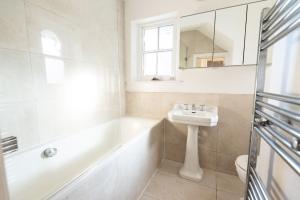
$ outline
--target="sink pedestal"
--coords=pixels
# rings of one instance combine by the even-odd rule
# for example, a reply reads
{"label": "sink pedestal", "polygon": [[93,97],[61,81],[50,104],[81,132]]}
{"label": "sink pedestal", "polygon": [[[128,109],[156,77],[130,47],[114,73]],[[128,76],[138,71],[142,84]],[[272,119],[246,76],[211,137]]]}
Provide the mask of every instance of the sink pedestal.
{"label": "sink pedestal", "polygon": [[200,181],[203,175],[203,171],[200,167],[199,163],[198,150],[198,135],[199,127],[212,127],[217,125],[218,119],[218,109],[216,106],[198,105],[194,104],[190,105],[186,104],[175,104],[174,108],[168,112],[168,118],[171,122],[184,124],[188,125],[188,132],[186,148],[185,159],[184,166],[180,169],[179,174],[184,178],[189,179],[195,181]]}
{"label": "sink pedestal", "polygon": [[199,126],[192,125],[188,125],[188,132],[185,157],[184,165],[179,172],[180,175],[184,178],[195,181],[199,181],[202,179],[203,171],[200,167],[198,153],[198,134]]}

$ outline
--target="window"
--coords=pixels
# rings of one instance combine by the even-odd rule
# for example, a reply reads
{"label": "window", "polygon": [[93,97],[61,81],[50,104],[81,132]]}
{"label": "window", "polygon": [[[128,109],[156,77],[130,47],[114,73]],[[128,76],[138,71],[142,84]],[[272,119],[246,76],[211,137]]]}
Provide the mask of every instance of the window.
{"label": "window", "polygon": [[142,60],[141,65],[142,67],[141,72],[143,80],[169,80],[174,78],[174,25],[168,25],[156,26],[142,26]]}

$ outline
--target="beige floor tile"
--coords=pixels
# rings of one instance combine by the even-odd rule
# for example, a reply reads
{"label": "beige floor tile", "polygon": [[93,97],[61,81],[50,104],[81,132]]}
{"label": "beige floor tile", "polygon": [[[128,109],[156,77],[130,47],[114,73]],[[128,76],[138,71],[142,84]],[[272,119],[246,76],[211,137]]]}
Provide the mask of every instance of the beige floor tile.
{"label": "beige floor tile", "polygon": [[146,196],[161,200],[216,200],[216,189],[211,188],[203,186],[197,183],[186,180],[170,174],[165,172],[158,172],[154,177],[146,189],[144,193]]}
{"label": "beige floor tile", "polygon": [[158,172],[152,179],[150,183],[146,189],[144,193],[144,195],[145,195],[159,199],[169,199],[171,200],[172,198],[176,199],[176,197],[180,195],[180,191],[178,191],[178,187],[177,180],[176,176],[171,176],[167,174]]}
{"label": "beige floor tile", "polygon": [[216,172],[213,170],[208,169],[204,169],[203,168],[204,172],[203,178],[199,184],[202,184],[209,187],[215,188],[217,187],[216,176]]}
{"label": "beige floor tile", "polygon": [[217,176],[217,190],[220,191],[230,192],[236,194],[243,195],[244,191],[244,185],[237,176],[227,174],[218,172],[216,178]]}
{"label": "beige floor tile", "polygon": [[150,196],[144,195],[138,200],[156,200],[158,199]]}
{"label": "beige floor tile", "polygon": [[159,166],[159,171],[162,172],[166,172],[177,176],[180,169],[183,165],[183,163],[181,163],[169,160],[164,159],[162,162],[160,168]]}
{"label": "beige floor tile", "polygon": [[221,191],[217,191],[217,200],[239,200],[243,197],[241,195],[228,192]]}
{"label": "beige floor tile", "polygon": [[[181,179],[185,180],[179,176],[179,171],[183,164],[178,162],[168,160],[164,160],[162,163],[161,167],[159,169],[160,172],[164,173],[168,173]],[[198,181],[197,184],[210,187],[212,188],[216,188],[216,173],[214,170],[204,169],[203,179],[199,182]],[[191,181],[189,182],[195,183],[197,182],[195,182]],[[188,181],[190,180],[187,180]]]}
{"label": "beige floor tile", "polygon": [[187,180],[179,176],[178,172],[183,165],[184,164],[173,161],[167,160],[163,160],[163,161],[156,175],[152,179],[140,200],[240,200],[244,193],[244,185],[237,176],[227,174],[223,173],[217,172],[213,170],[204,169],[204,174],[203,179],[200,183]]}
{"label": "beige floor tile", "polygon": [[187,182],[181,186],[183,186],[183,188],[184,200],[216,200],[216,189],[211,188],[203,186],[201,186],[198,184],[193,183],[189,182]]}

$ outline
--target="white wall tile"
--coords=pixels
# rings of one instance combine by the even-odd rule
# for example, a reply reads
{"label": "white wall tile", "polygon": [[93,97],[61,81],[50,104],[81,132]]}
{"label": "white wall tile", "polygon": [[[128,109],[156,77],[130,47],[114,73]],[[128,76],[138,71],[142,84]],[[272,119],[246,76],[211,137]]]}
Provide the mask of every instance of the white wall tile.
{"label": "white wall tile", "polygon": [[39,135],[37,131],[37,114],[36,109],[35,102],[31,101],[26,102],[12,103],[6,103],[8,104],[0,103],[0,132],[2,138],[10,136],[16,136],[18,140],[19,149],[22,150],[29,148],[39,143]]}
{"label": "white wall tile", "polygon": [[[80,131],[81,129],[89,127],[119,116],[120,113],[118,81],[118,77],[102,66],[96,64],[92,64],[65,59],[33,54],[31,54],[31,59],[36,99],[39,118],[39,130],[44,142],[53,137]],[[56,83],[47,81],[47,67],[56,67],[55,62],[48,66],[45,61],[47,59],[53,59],[59,61],[59,67],[63,62],[63,79]]]}
{"label": "white wall tile", "polygon": [[[110,22],[116,18],[115,14],[117,5],[117,1],[101,0],[103,1],[96,0],[74,1],[58,0],[54,0],[50,1],[46,0],[26,0],[26,3],[30,3],[38,6],[48,10],[58,15],[62,16],[70,21],[72,21],[77,24],[87,27],[91,27],[94,25],[101,26],[106,25],[115,26],[117,25]],[[101,10],[101,12],[98,11]]]}
{"label": "white wall tile", "polygon": [[30,4],[26,4],[26,9],[28,25],[29,39],[29,43],[30,51],[35,53],[46,54],[44,48],[42,44],[42,35],[43,31],[47,31],[51,33],[56,37],[61,48],[59,57],[72,58],[76,59],[81,58],[81,44],[78,31],[78,27],[74,24],[68,21],[64,18],[37,6]]}
{"label": "white wall tile", "polygon": [[[110,3],[107,1],[92,1],[90,3],[79,1],[59,3],[57,1],[45,2],[33,2],[36,4],[27,3],[26,5],[28,20],[28,24],[30,45],[30,49],[32,52],[45,54],[41,41],[41,34],[43,30],[48,30],[54,33],[61,43],[61,57],[69,58],[90,63],[95,63],[112,66],[117,64],[116,59],[118,50],[117,47],[117,13],[114,1]],[[80,10],[76,10],[77,6]]]}
{"label": "white wall tile", "polygon": [[25,23],[25,17],[24,1],[22,0],[3,0],[1,1],[0,2],[0,48],[5,48],[19,50],[27,50],[28,45],[27,42],[27,33]]}
{"label": "white wall tile", "polygon": [[33,97],[31,68],[29,64],[29,58],[27,53],[8,50],[4,50],[0,49],[0,102],[12,102],[25,100],[32,99]]}
{"label": "white wall tile", "polygon": [[[69,135],[120,116],[121,112],[119,61],[118,54],[117,11],[117,1],[106,0],[70,1],[55,0],[51,1],[44,0],[40,1],[30,0],[0,1],[0,106],[4,109],[1,113],[1,118],[6,119],[7,126],[0,127],[8,130],[9,134],[18,135],[21,150],[38,144],[47,142],[63,135]],[[23,117],[26,109],[30,111],[30,116]],[[11,120],[11,112],[18,114]],[[26,125],[27,117],[32,121]],[[24,122],[24,127],[17,124]],[[16,130],[16,127],[20,127],[22,131]]]}

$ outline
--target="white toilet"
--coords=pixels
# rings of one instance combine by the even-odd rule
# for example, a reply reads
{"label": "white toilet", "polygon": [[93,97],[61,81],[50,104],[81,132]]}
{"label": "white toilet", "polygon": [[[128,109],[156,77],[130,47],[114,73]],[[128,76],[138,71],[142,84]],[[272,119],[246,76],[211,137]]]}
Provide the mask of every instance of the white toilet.
{"label": "white toilet", "polygon": [[242,182],[245,183],[246,183],[247,168],[248,160],[248,155],[241,155],[239,156],[238,156],[235,162],[236,169],[239,177]]}

